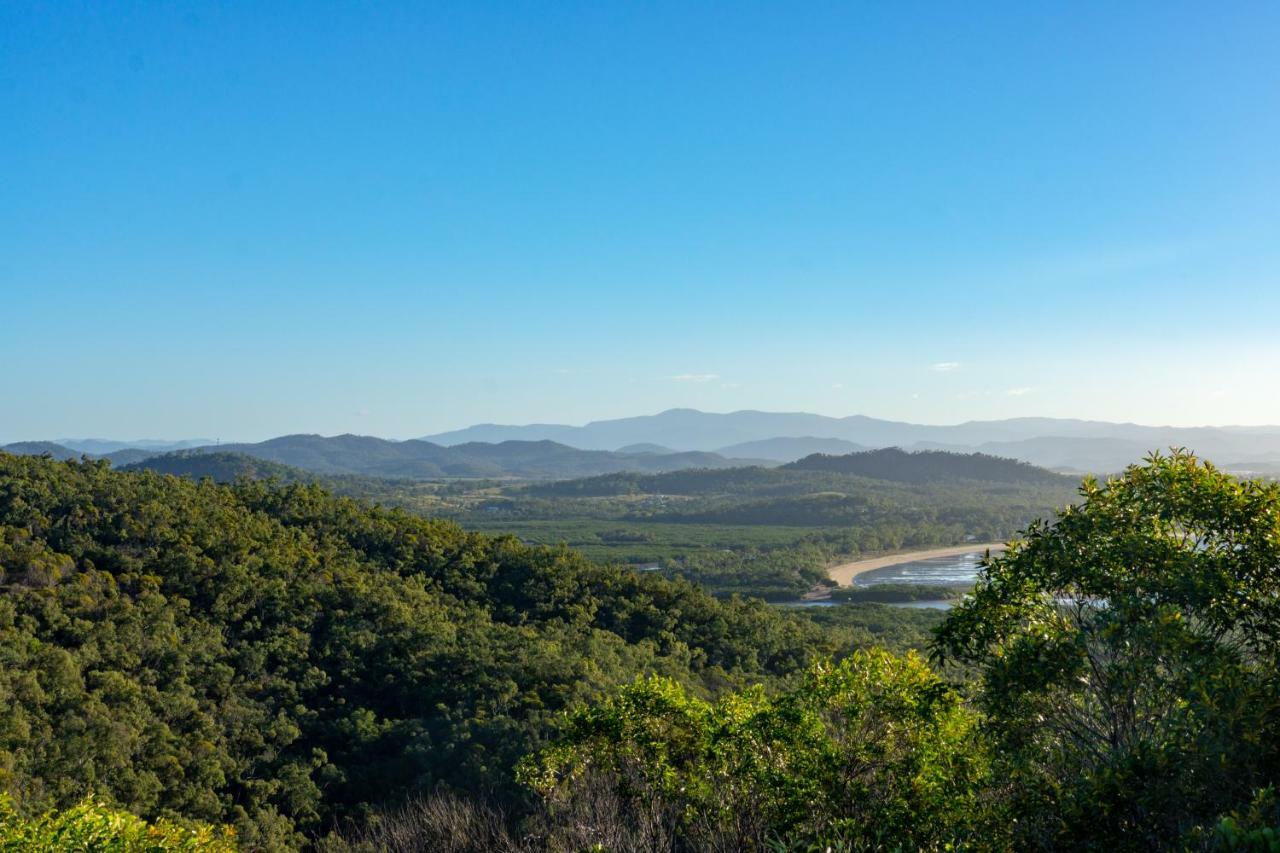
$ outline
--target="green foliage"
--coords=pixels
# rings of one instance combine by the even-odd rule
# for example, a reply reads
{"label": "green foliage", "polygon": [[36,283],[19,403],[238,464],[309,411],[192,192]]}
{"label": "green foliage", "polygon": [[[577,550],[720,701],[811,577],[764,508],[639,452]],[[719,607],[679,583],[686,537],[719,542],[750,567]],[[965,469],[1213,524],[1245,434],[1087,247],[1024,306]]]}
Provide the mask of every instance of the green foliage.
{"label": "green foliage", "polygon": [[151,470],[160,473],[199,479],[208,477],[218,482],[229,483],[242,478],[257,479],[273,479],[281,483],[304,482],[316,476],[289,466],[239,453],[225,452],[206,452],[202,450],[180,450],[152,457],[124,466],[125,470]]}
{"label": "green foliage", "polygon": [[832,599],[839,601],[873,603],[896,603],[926,601],[957,601],[963,598],[970,587],[953,587],[934,584],[926,585],[920,584],[887,583],[865,586],[842,587],[832,590],[831,595]]}
{"label": "green foliage", "polygon": [[522,778],[549,801],[552,820],[552,847],[559,848],[555,831],[579,830],[580,820],[557,820],[557,815],[579,816],[583,799],[598,799],[603,791],[619,799],[637,834],[672,840],[681,849],[759,849],[771,838],[788,846],[833,843],[865,850],[887,847],[931,848],[974,838],[982,812],[978,792],[986,779],[987,759],[975,735],[976,719],[954,691],[937,678],[916,654],[898,658],[883,651],[859,652],[837,665],[818,663],[791,689],[773,695],[758,687],[709,703],[691,696],[670,679],[642,679],[605,702],[575,713],[559,742],[522,766]]}
{"label": "green foliage", "polygon": [[37,816],[24,818],[15,811],[8,795],[0,792],[0,850],[4,853],[70,853],[77,851],[100,853],[232,853],[237,849],[234,834],[229,828],[217,829],[206,825],[184,826],[165,820],[149,824],[131,814],[113,808],[89,796],[64,811],[49,811]]}
{"label": "green foliage", "polygon": [[245,845],[256,848],[289,848],[338,821],[361,818],[376,806],[436,785],[513,795],[512,766],[548,740],[563,712],[648,672],[666,675],[699,695],[782,675],[835,648],[815,624],[781,614],[758,601],[717,601],[689,584],[591,563],[563,548],[528,548],[513,538],[470,534],[455,525],[339,499],[310,484],[194,482],[147,472],[120,473],[103,464],[0,455],[0,789],[11,792],[24,812],[71,806],[92,790],[146,819],[178,817],[234,826]]}
{"label": "green foliage", "polygon": [[1182,451],[1156,457],[1104,485],[1086,480],[1082,503],[1061,513],[1055,524],[1036,524],[1004,556],[994,559],[972,597],[956,609],[940,631],[937,653],[981,668],[980,700],[1009,784],[1005,793],[1018,816],[1025,845],[1143,849],[1162,846],[1248,800],[1252,791],[1276,781],[1280,754],[1280,485],[1233,479]]}
{"label": "green foliage", "polygon": [[[514,534],[532,543],[567,544],[600,562],[659,563],[666,577],[687,579],[719,595],[743,594],[775,601],[793,600],[826,580],[830,563],[863,554],[961,543],[971,536],[982,541],[1002,539],[1070,499],[1069,480],[1035,468],[1029,478],[1018,462],[981,457],[977,463],[988,479],[956,479],[945,464],[930,462],[924,481],[907,483],[818,470],[782,470],[757,467],[683,470],[653,475],[625,473],[554,483],[513,483],[509,481],[428,481],[309,472],[239,453],[198,450],[161,455],[127,467],[230,483],[243,477],[289,483],[315,482],[333,492],[436,517],[450,517],[470,529]],[[262,446],[288,448],[310,467],[328,471],[347,457],[374,453],[391,472],[406,449],[395,444],[349,436],[331,439],[303,436],[277,439]],[[477,446],[511,461],[550,452],[539,443]],[[953,454],[938,454],[945,463]]]}
{"label": "green foliage", "polygon": [[1193,845],[1226,851],[1247,851],[1251,853],[1280,853],[1280,804],[1274,787],[1270,786],[1257,792],[1247,809],[1236,810],[1220,819],[1210,832],[1201,827],[1191,833],[1190,840]]}
{"label": "green foliage", "polygon": [[1032,521],[1067,503],[1074,494],[1068,479],[1040,471],[1046,478],[1010,482],[948,479],[918,483],[903,483],[824,471],[739,468],[735,469],[680,471],[657,475],[619,474],[581,480],[508,487],[499,498],[440,510],[471,528],[508,530],[535,542],[565,542],[595,559],[622,562],[659,562],[669,576],[686,578],[720,594],[737,593],[790,601],[827,579],[826,568],[835,561],[862,555],[1007,538]]}
{"label": "green foliage", "polygon": [[918,652],[925,652],[934,638],[934,631],[946,618],[946,611],[929,608],[905,608],[876,603],[843,603],[830,606],[816,606],[788,608],[790,612],[821,627],[826,635],[830,636],[840,648],[863,649],[879,648],[898,653],[914,650]]}
{"label": "green foliage", "polygon": [[[530,498],[496,485],[432,486],[411,496],[455,506],[491,501],[606,501],[596,516],[569,520],[602,548],[688,548],[650,573],[603,565],[562,547],[541,547],[335,496],[312,483],[200,482],[82,462],[0,455],[0,795],[0,849],[53,849],[96,831],[180,846],[114,849],[229,849],[230,840],[207,826],[231,824],[247,849],[291,849],[327,837],[328,849],[459,849],[803,849],[1273,849],[1280,814],[1280,485],[1238,481],[1182,452],[1153,458],[1104,484],[1086,480],[1079,504],[1028,530],[950,614],[864,603],[797,609],[733,597],[721,601],[670,575],[764,579],[780,588],[863,536],[893,531],[892,501],[908,496],[938,520],[956,493],[983,500],[983,490],[893,485],[863,497],[886,512],[884,524],[834,530],[660,523],[643,514],[676,512],[644,498]],[[919,659],[872,648],[922,649],[933,632],[947,682]],[[1019,487],[1001,513],[1042,492]],[[697,495],[702,511],[729,496]],[[753,537],[731,549],[724,543],[744,530]]]}

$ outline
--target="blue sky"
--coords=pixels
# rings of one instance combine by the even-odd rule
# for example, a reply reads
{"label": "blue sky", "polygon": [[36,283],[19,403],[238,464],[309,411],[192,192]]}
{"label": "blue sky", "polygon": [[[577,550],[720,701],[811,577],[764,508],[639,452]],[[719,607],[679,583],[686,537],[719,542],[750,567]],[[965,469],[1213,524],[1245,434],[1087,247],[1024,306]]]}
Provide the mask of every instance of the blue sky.
{"label": "blue sky", "polygon": [[581,421],[684,407],[857,413],[935,423],[1035,414],[1179,424],[1280,423],[1280,5],[1272,3],[669,3],[285,3],[149,4],[12,2],[0,6],[0,441],[61,436],[262,438],[288,432],[356,432],[406,438],[475,422]]}

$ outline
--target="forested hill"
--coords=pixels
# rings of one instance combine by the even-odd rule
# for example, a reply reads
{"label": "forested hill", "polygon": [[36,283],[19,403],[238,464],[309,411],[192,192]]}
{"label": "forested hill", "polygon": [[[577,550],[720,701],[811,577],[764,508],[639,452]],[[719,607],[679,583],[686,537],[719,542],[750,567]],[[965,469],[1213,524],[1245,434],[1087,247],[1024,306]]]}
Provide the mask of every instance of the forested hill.
{"label": "forested hill", "polygon": [[314,481],[317,477],[309,472],[283,464],[253,457],[246,454],[221,451],[216,452],[188,451],[184,450],[167,453],[123,466],[124,471],[152,470],[158,473],[197,479],[208,477],[220,483],[232,483],[241,478],[258,479],[271,479],[286,483]]}
{"label": "forested hill", "polygon": [[942,482],[953,480],[966,480],[1031,484],[1070,483],[1073,479],[1021,461],[978,453],[966,454],[943,451],[906,452],[895,447],[835,456],[822,454],[814,454],[783,466],[785,470],[822,472],[857,475],[877,479],[909,483]]}
{"label": "forested hill", "polygon": [[693,452],[662,454],[582,450],[550,441],[507,441],[496,444],[475,442],[448,447],[417,440],[397,442],[368,436],[345,435],[329,437],[314,435],[291,435],[251,444],[220,445],[216,450],[243,454],[321,474],[428,479],[451,477],[515,477],[537,479],[580,477],[620,471],[667,471],[693,467],[717,468],[744,464],[744,460],[730,460],[713,453]]}
{"label": "forested hill", "polygon": [[[79,447],[73,447],[50,441],[22,441],[0,446],[0,451],[16,455],[42,456],[47,455],[59,460],[76,459],[85,456],[92,458],[104,458],[116,465],[124,465],[136,462],[156,455],[157,451],[131,447],[115,449],[101,454],[87,451]],[[110,444],[107,442],[84,442],[88,444]]]}
{"label": "forested hill", "polygon": [[0,446],[0,451],[16,455],[30,455],[35,456],[48,455],[56,459],[69,459],[78,458],[81,454],[72,449],[56,443],[47,441],[22,441]]}
{"label": "forested hill", "polygon": [[929,451],[909,453],[894,448],[836,456],[815,454],[793,463],[774,467],[749,466],[718,469],[694,469],[655,473],[620,472],[528,486],[527,493],[549,497],[600,496],[639,494],[691,495],[736,497],[798,495],[827,491],[901,490],[913,486],[948,486],[987,490],[1004,485],[1022,488],[1051,489],[1056,494],[1071,495],[1079,480],[1014,460],[983,455]]}
{"label": "forested hill", "polygon": [[594,564],[567,550],[526,547],[513,538],[468,534],[459,527],[333,497],[314,485],[279,486],[246,480],[233,485],[111,469],[107,463],[0,455],[0,788],[21,793],[26,812],[74,803],[91,790],[146,818],[173,816],[235,825],[247,850],[288,848],[368,808],[438,784],[490,792],[510,785],[513,762],[546,742],[563,710],[651,671],[666,674],[698,693],[792,671],[809,657],[832,649],[819,629],[752,601],[720,602],[689,584]]}

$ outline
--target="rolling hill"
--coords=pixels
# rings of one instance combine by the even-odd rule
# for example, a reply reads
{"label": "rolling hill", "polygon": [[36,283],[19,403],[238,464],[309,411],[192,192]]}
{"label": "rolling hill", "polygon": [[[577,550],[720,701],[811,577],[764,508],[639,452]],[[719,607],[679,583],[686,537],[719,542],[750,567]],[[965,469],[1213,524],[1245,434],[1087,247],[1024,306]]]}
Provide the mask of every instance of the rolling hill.
{"label": "rolling hill", "polygon": [[61,460],[79,458],[82,453],[51,441],[23,441],[0,446],[0,450],[13,455],[34,456],[48,455]]}
{"label": "rolling hill", "polygon": [[753,466],[710,469],[680,470],[653,473],[621,472],[529,485],[526,490],[530,494],[548,497],[596,497],[643,494],[660,495],[755,497],[793,496],[826,492],[854,492],[885,486],[900,489],[905,485],[942,485],[982,491],[992,486],[1049,488],[1070,496],[1079,479],[1013,460],[984,455],[929,451],[909,453],[894,448],[836,456],[816,454],[791,464],[769,467]]}
{"label": "rolling hill", "polygon": [[722,448],[716,452],[728,457],[741,457],[766,459],[781,462],[791,462],[813,454],[837,455],[851,453],[871,449],[865,446],[841,439],[806,436],[807,437],[780,437],[742,443]]}
{"label": "rolling hill", "polygon": [[47,454],[57,459],[77,459],[83,456],[96,459],[101,458],[107,459],[117,466],[131,464],[158,455],[164,451],[136,448],[126,448],[116,449],[106,453],[96,453],[85,450],[81,447],[64,445],[60,442],[42,441],[26,441],[0,446],[0,451],[7,452],[16,455],[28,455],[37,456]]}
{"label": "rolling hill", "polygon": [[753,460],[733,460],[706,452],[628,453],[583,450],[548,441],[509,441],[496,444],[474,442],[448,447],[417,440],[399,442],[366,436],[345,435],[329,437],[314,435],[290,435],[250,444],[228,444],[179,452],[185,454],[233,453],[320,474],[414,479],[463,478],[505,478],[552,479],[582,477],[622,471],[657,472],[693,468],[722,468],[750,464]]}
{"label": "rolling hill", "polygon": [[223,451],[211,452],[181,450],[148,458],[122,467],[126,471],[149,470],[159,473],[195,479],[210,478],[219,483],[229,483],[245,477],[253,479],[274,479],[284,483],[309,479],[309,473],[293,467],[243,454]]}
{"label": "rolling hill", "polygon": [[904,483],[927,483],[969,480],[974,481],[1010,483],[1072,483],[1074,479],[1017,460],[978,453],[966,454],[944,451],[926,451],[906,452],[896,447],[836,456],[818,453],[783,466],[783,470],[821,472],[852,475]]}
{"label": "rolling hill", "polygon": [[[769,459],[791,461],[806,453],[787,458],[789,443],[822,439],[837,440],[868,448],[940,449],[1008,455],[1033,464],[1083,471],[1110,472],[1139,461],[1149,451],[1184,446],[1205,457],[1222,461],[1249,460],[1256,465],[1280,463],[1280,426],[1171,427],[1056,418],[1021,418],[968,422],[952,425],[922,425],[856,415],[838,418],[812,414],[751,411],[710,413],[689,409],[672,409],[653,415],[591,422],[581,426],[538,424],[515,426],[483,424],[429,436],[425,440],[448,447],[472,441],[548,440],[583,449],[613,449],[647,442],[679,450],[717,451],[723,455],[763,455],[757,442],[763,442]],[[847,452],[856,448],[839,446],[825,449],[816,447],[807,452]]]}
{"label": "rolling hill", "polygon": [[210,439],[189,439],[175,440],[153,439],[120,440],[93,438],[55,438],[55,442],[76,451],[96,457],[111,457],[119,451],[128,450],[147,451],[149,455],[157,455],[173,451],[210,445],[216,443]]}

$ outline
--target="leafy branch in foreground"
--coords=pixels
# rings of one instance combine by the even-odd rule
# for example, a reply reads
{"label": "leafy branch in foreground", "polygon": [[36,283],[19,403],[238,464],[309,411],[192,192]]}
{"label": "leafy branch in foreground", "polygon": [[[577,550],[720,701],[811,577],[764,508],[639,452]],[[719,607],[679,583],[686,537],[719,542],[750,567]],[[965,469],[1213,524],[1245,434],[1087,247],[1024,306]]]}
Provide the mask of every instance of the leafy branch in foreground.
{"label": "leafy branch in foreground", "polygon": [[89,796],[67,810],[47,812],[26,819],[16,812],[8,795],[0,792],[0,850],[27,853],[63,853],[67,851],[96,851],[100,853],[233,853],[237,849],[231,828],[216,828],[208,825],[182,826],[163,819],[150,824],[131,814],[111,807]]}
{"label": "leafy branch in foreground", "polygon": [[1280,760],[1280,485],[1232,478],[1181,450],[1166,456],[1157,454],[1104,485],[1088,479],[1082,488],[1083,502],[1061,513],[1054,524],[1036,524],[1004,556],[992,559],[975,591],[940,628],[934,654],[978,667],[982,675],[978,698],[1007,785],[1003,793],[1018,814],[1023,845],[1146,849],[1165,846],[1237,805],[1276,778]]}
{"label": "leafy branch in foreground", "polygon": [[976,717],[918,656],[860,651],[839,664],[816,663],[793,688],[771,695],[759,686],[710,703],[694,698],[671,680],[655,677],[640,680],[611,699],[573,714],[562,738],[538,758],[524,762],[520,777],[544,796],[552,824],[551,849],[577,849],[599,843],[610,849],[760,849],[768,842],[837,844],[862,849],[887,844],[921,848],[964,839],[976,831],[988,761],[975,735]]}

